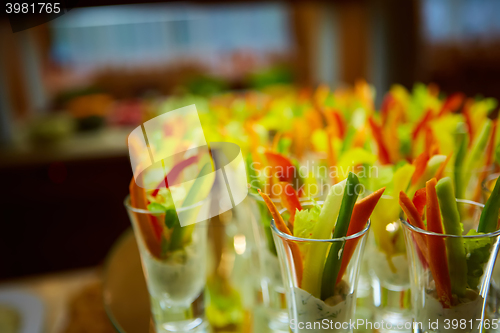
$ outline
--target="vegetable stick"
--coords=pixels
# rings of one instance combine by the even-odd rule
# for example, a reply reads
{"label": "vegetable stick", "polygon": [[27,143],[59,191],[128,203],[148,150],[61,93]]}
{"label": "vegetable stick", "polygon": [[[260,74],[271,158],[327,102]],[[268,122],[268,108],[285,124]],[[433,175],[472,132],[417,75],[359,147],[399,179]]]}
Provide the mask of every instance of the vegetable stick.
{"label": "vegetable stick", "polygon": [[[207,162],[201,169],[197,177],[190,188],[182,204],[182,207],[188,207],[193,205],[202,200],[213,185],[214,178],[210,177],[209,178],[205,177],[212,169],[211,163]],[[179,221],[173,228],[169,249],[171,251],[182,248],[183,244],[190,236],[194,228],[194,224],[190,224],[183,227]],[[196,209],[193,209],[190,216],[194,217],[198,213],[200,208]]]}
{"label": "vegetable stick", "polygon": [[[357,202],[354,207],[351,218],[348,230],[346,235],[350,236],[362,231],[366,224],[372,212],[386,188],[384,187]],[[356,248],[359,239],[353,239],[346,242],[343,252],[342,264],[338,274],[336,283],[340,282],[346,270],[350,260]]]}
{"label": "vegetable stick", "polygon": [[183,170],[187,167],[197,162],[198,162],[199,157],[198,155],[194,155],[178,163],[172,168],[164,179],[161,183],[157,185],[156,189],[152,192],[152,197],[156,197],[158,193],[162,186],[169,188],[168,180],[169,178],[171,183],[173,183],[180,175]]}
{"label": "vegetable stick", "polygon": [[488,233],[495,231],[497,229],[499,212],[500,208],[500,183],[497,178],[494,188],[483,209],[481,214],[477,232]]}
{"label": "vegetable stick", "polygon": [[[299,287],[302,285],[303,270],[303,266],[301,253],[297,243],[293,242],[294,241],[287,242],[283,240],[284,244],[288,245],[290,249],[296,273],[297,283]],[[264,200],[276,224],[276,226],[280,231],[289,235],[292,235],[290,231],[286,225],[282,217],[274,204],[271,200],[268,195],[259,190],[258,191],[259,193]]]}
{"label": "vegetable stick", "polygon": [[[149,251],[154,257],[159,258],[161,253],[161,248],[160,243],[156,238],[152,223],[148,214],[136,213],[134,211],[138,224],[138,225],[144,240],[144,242]],[[148,210],[147,209],[148,202],[147,201],[145,189],[137,185],[137,183],[133,177],[129,186],[130,196],[130,200],[131,206],[135,208]],[[142,177],[141,173],[138,177]]]}
{"label": "vegetable stick", "polygon": [[[333,129],[331,127],[327,127],[326,129],[327,137],[327,157],[328,165],[331,169],[335,167],[337,163],[332,141],[333,137],[332,133]],[[332,184],[336,184],[338,181],[336,172],[332,179]]]}
{"label": "vegetable stick", "polygon": [[401,207],[408,218],[410,223],[414,226],[423,230],[426,230],[425,226],[422,220],[421,215],[415,205],[403,191],[401,191],[399,195],[399,202]]}
{"label": "vegetable stick", "polygon": [[[408,218],[409,223],[418,228],[424,230],[426,229],[421,217],[421,215],[415,205],[402,190],[399,195],[399,202],[401,207]],[[419,252],[419,256],[422,260],[424,267],[427,267],[430,260],[429,257],[429,251],[425,237],[420,234],[414,234],[414,239],[418,247]],[[425,198],[425,191],[424,193],[424,200]]]}
{"label": "vegetable stick", "polygon": [[427,166],[428,160],[429,162],[430,157],[427,151],[425,151],[422,153],[414,160],[413,165],[415,166],[415,170],[412,177],[411,181],[411,185],[415,185],[417,183],[424,173]]}
{"label": "vegetable stick", "polygon": [[453,112],[459,108],[463,103],[466,97],[463,93],[459,92],[458,92],[448,96],[448,97],[443,104],[441,109],[437,117],[441,117],[446,114],[449,113]]}
{"label": "vegetable stick", "polygon": [[[448,257],[448,261],[452,292],[461,297],[465,295],[467,284],[467,262],[464,244],[462,237],[457,238],[449,237],[445,239]],[[462,236],[460,218],[451,178],[445,177],[438,182],[436,186],[436,191],[443,222],[444,228],[447,234]]]}
{"label": "vegetable stick", "polygon": [[[347,233],[351,219],[352,214],[358,195],[356,186],[359,184],[359,179],[354,173],[350,172],[347,178],[346,185],[343,196],[338,218],[332,238],[335,239],[345,237]],[[345,245],[345,241],[340,242],[333,242],[330,247],[329,253],[323,270],[321,292],[321,299],[325,300],[334,295],[334,290],[341,266],[343,254],[343,249]]]}
{"label": "vegetable stick", "polygon": [[492,166],[494,159],[495,142],[497,129],[497,118],[493,122],[492,128],[490,136],[486,150],[486,158],[484,166],[486,168],[480,172],[472,201],[479,202],[481,197],[482,191],[482,185],[488,173],[488,167]]}
{"label": "vegetable stick", "polygon": [[446,160],[441,164],[436,172],[435,176],[433,177],[435,178],[438,180],[440,180],[442,178],[446,167],[449,162],[450,161],[453,154],[451,152],[446,158]]}
{"label": "vegetable stick", "polygon": [[383,139],[382,130],[381,128],[375,121],[372,117],[369,117],[369,124],[371,128],[373,137],[375,139],[378,149],[378,153],[380,161],[383,164],[390,164],[391,162],[390,158],[389,153]]}
{"label": "vegetable stick", "polygon": [[280,193],[281,201],[283,205],[290,213],[290,219],[289,223],[291,224],[293,230],[293,224],[295,215],[297,210],[301,211],[302,207],[300,203],[298,198],[297,193],[291,184],[284,182],[279,183],[280,187]]}
{"label": "vegetable stick", "polygon": [[456,138],[457,145],[456,150],[456,154],[454,166],[454,174],[455,196],[458,198],[465,198],[465,181],[463,165],[467,152],[467,146],[468,146],[466,133],[459,132],[461,133],[457,133]]}
{"label": "vegetable stick", "polygon": [[[341,203],[341,199],[343,195],[346,184],[346,179],[331,187],[323,206],[319,217],[313,229],[312,239],[327,239],[331,238],[331,233],[335,226],[340,209]],[[304,264],[304,274],[302,284],[304,289],[316,297],[320,298],[322,271],[323,273],[324,259],[326,256],[327,248],[326,244],[311,243],[309,247]]]}
{"label": "vegetable stick", "polygon": [[464,179],[464,185],[467,186],[474,170],[478,165],[478,161],[481,161],[483,155],[489,138],[492,127],[492,122],[490,119],[486,119],[481,131],[476,138],[469,153],[467,155],[467,159],[465,160]]}
{"label": "vegetable stick", "polygon": [[295,167],[291,161],[286,157],[281,154],[269,151],[267,151],[264,153],[269,165],[272,165],[273,170],[278,176],[279,181],[292,182],[295,172]]}
{"label": "vegetable stick", "polygon": [[[427,242],[430,254],[432,253],[429,264],[435,283],[439,301],[441,302],[444,308],[449,308],[451,304],[451,284],[450,279],[444,239],[438,236],[427,236]],[[443,231],[438,201],[435,187],[437,182],[435,178],[434,178],[426,182],[426,192],[427,204],[426,208],[427,226],[428,230],[435,233],[443,234]]]}
{"label": "vegetable stick", "polygon": [[428,109],[421,120],[416,125],[412,133],[412,140],[416,140],[421,130],[427,126],[428,122],[432,120],[433,116],[433,112],[432,109]]}
{"label": "vegetable stick", "polygon": [[[412,202],[417,210],[419,215],[422,217],[424,213],[424,209],[426,204],[426,190],[427,189],[423,188],[416,191],[412,200]],[[425,229],[425,228],[426,227],[422,228]]]}

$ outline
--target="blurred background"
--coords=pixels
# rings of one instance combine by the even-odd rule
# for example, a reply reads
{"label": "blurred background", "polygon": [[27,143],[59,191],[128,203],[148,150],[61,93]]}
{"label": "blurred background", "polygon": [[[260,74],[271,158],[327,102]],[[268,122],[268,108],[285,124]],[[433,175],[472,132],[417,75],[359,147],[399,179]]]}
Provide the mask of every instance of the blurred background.
{"label": "blurred background", "polygon": [[3,180],[0,195],[0,280],[8,281],[29,276],[98,265],[103,261],[114,241],[130,225],[123,203],[132,176],[126,143],[127,134],[141,122],[143,113],[159,99],[170,96],[206,97],[226,91],[256,89],[279,84],[313,88],[323,82],[334,88],[353,84],[357,79],[365,79],[376,88],[378,104],[383,94],[396,82],[410,89],[415,82],[435,83],[446,93],[461,91],[470,96],[479,95],[500,98],[500,0],[373,0],[225,2],[220,1],[136,3],[132,1],[82,1],[74,9],[57,19],[22,32],[13,33],[5,16],[0,21],[0,172]]}

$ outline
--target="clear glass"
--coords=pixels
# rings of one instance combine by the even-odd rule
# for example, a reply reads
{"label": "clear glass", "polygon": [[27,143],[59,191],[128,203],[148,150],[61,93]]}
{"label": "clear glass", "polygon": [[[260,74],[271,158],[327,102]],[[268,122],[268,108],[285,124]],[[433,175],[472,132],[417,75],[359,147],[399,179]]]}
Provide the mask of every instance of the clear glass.
{"label": "clear glass", "polygon": [[247,332],[248,328],[253,326],[251,322],[252,318],[252,310],[255,304],[253,290],[257,278],[256,273],[253,269],[252,261],[256,252],[252,226],[248,221],[249,210],[247,198],[232,209],[210,219],[209,234],[208,242],[210,251],[208,270],[207,289],[207,302],[206,315],[209,323],[214,332]]}
{"label": "clear glass", "polygon": [[408,268],[408,262],[403,233],[399,223],[401,212],[398,202],[391,196],[383,195],[374,210],[371,217],[372,227],[368,241],[367,250],[370,255],[366,256],[371,281],[374,310],[374,321],[380,323],[388,323],[379,331],[386,332],[411,332],[407,323],[411,323],[412,319],[410,282]]}
{"label": "clear glass", "polygon": [[191,241],[183,249],[172,252],[166,259],[160,259],[151,253],[147,245],[146,239],[142,231],[146,224],[156,219],[165,218],[149,211],[130,206],[129,197],[125,203],[133,228],[140,254],[144,274],[150,298],[151,310],[157,333],[168,332],[206,332],[207,324],[205,317],[204,291],[206,282],[207,258],[207,222],[202,222],[183,227],[188,229],[184,234],[191,234]]}
{"label": "clear glass", "polygon": [[[417,228],[402,219],[401,223],[403,227],[410,266],[410,277],[412,293],[412,300],[415,323],[413,329],[414,333],[431,332],[483,332],[497,326],[499,322],[485,316],[486,298],[489,288],[490,280],[498,251],[500,231],[482,235],[465,235],[468,231],[477,227],[483,205],[469,201],[457,199],[460,212],[467,212],[460,217],[464,228],[464,236],[438,234]],[[477,263],[476,259],[480,253],[483,263],[475,269],[477,279],[473,282],[478,286],[471,286],[469,278],[465,297],[459,299],[455,294],[452,298],[450,307],[446,307],[437,300],[437,294],[433,275],[422,257],[421,247],[430,241],[447,240],[462,237],[465,244],[479,244],[486,247],[484,251],[467,253],[467,258],[475,258],[467,265]]]}
{"label": "clear glass", "polygon": [[[500,263],[494,267],[490,283],[490,289],[488,294],[488,298],[487,302],[488,306],[486,311],[488,318],[500,320]],[[482,185],[483,193],[483,199],[485,203],[488,200],[495,184],[500,175],[500,173],[495,173],[488,176],[485,180]],[[500,332],[500,327],[496,329],[490,329],[489,332]],[[500,211],[499,216],[500,218]],[[498,255],[497,258],[498,261]]]}
{"label": "clear glass", "polygon": [[[270,223],[272,218],[270,213],[262,198],[254,194],[249,194],[248,198],[251,206],[251,223],[254,227],[255,233],[255,239],[257,250],[253,265],[259,276],[257,284],[254,289],[256,296],[255,321],[254,326],[258,327],[263,321],[272,331],[279,331],[288,332],[288,316],[286,304],[285,291],[282,280],[276,248],[273,239]],[[282,208],[280,200],[272,199],[278,209]]]}
{"label": "clear glass", "polygon": [[[271,225],[274,241],[276,246],[287,303],[289,319],[289,328],[292,333],[311,332],[353,332],[352,328],[349,324],[355,321],[356,295],[358,278],[370,222],[366,226],[361,232],[347,237],[335,239],[311,239],[299,238],[285,234],[278,230],[272,220]],[[293,256],[297,253],[292,251],[292,247],[298,247],[303,256],[313,245],[326,253],[331,245],[338,242],[342,242],[345,248],[346,244],[351,243],[354,248],[353,254],[342,278],[338,283],[331,281],[335,286],[335,294],[324,301],[301,288],[301,281],[297,280],[296,260],[303,260]]]}

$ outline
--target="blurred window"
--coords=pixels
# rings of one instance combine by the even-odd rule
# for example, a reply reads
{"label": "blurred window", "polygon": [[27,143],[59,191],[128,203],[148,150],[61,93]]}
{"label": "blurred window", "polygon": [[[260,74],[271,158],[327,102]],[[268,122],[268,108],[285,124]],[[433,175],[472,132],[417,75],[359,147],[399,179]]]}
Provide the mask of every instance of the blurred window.
{"label": "blurred window", "polygon": [[154,4],[111,6],[74,9],[60,18],[52,21],[54,41],[52,45],[52,57],[60,64],[75,67],[96,67],[120,65],[151,65],[168,62],[179,58],[200,60],[209,65],[220,60],[221,55],[242,51],[258,54],[289,53],[291,48],[288,21],[289,17],[286,5],[279,3],[267,2],[265,3],[198,5],[191,4]]}
{"label": "blurred window", "polygon": [[449,42],[465,42],[479,39],[485,42],[500,40],[500,1],[496,0],[423,0],[423,15],[424,34],[427,40],[432,43]]}

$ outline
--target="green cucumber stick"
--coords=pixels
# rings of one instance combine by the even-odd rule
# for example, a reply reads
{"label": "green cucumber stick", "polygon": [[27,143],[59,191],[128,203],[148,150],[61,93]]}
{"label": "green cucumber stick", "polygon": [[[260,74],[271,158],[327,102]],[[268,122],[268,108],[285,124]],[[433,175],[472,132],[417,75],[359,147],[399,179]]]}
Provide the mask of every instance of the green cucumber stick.
{"label": "green cucumber stick", "polygon": [[463,172],[463,166],[464,162],[467,152],[467,148],[468,144],[467,135],[465,132],[458,132],[456,135],[456,143],[457,141],[456,150],[457,152],[455,157],[454,168],[454,179],[456,198],[465,198],[465,188],[464,183],[465,179]]}
{"label": "green cucumber stick", "polygon": [[465,295],[467,284],[467,264],[466,253],[462,236],[462,230],[460,222],[460,217],[451,178],[445,177],[438,181],[436,186],[436,190],[444,228],[446,234],[461,236],[457,238],[451,237],[447,237],[445,241],[447,250],[448,262],[449,270],[452,292],[460,297]]}
{"label": "green cucumber stick", "polygon": [[[197,203],[201,198],[202,193],[201,189],[205,183],[206,179],[205,175],[209,174],[212,169],[211,163],[207,162],[201,169],[196,178],[193,184],[189,190],[183,202],[182,207],[186,207],[191,206]],[[169,250],[172,251],[182,248],[183,242],[188,234],[192,232],[193,228],[193,224],[182,227],[177,218],[177,223],[173,226],[173,230],[171,236],[171,240],[169,244]],[[194,211],[199,212],[196,208]]]}
{"label": "green cucumber stick", "polygon": [[[349,172],[344,192],[339,214],[333,235],[334,240],[346,236],[351,218],[352,212],[358,196],[357,187],[359,184],[359,179],[354,173]],[[334,290],[342,260],[342,251],[346,241],[337,241],[332,244],[330,248],[323,272],[321,288],[321,299],[325,300],[334,295]]]}
{"label": "green cucumber stick", "polygon": [[[312,239],[327,239],[331,238],[332,231],[335,227],[335,223],[339,214],[342,198],[346,184],[346,179],[331,187],[328,195],[324,203],[317,221],[314,227]],[[314,296],[320,299],[321,287],[321,280],[324,264],[328,249],[327,244],[314,242],[310,244],[304,263],[304,269],[302,283],[302,288]]]}
{"label": "green cucumber stick", "polygon": [[500,183],[497,179],[493,190],[482,211],[477,231],[481,233],[489,233],[497,230],[497,226],[499,217],[500,203]]}

